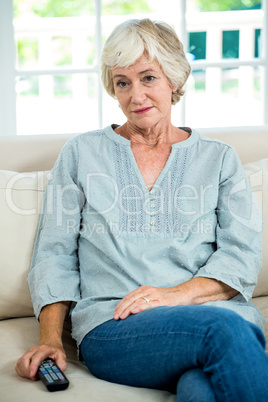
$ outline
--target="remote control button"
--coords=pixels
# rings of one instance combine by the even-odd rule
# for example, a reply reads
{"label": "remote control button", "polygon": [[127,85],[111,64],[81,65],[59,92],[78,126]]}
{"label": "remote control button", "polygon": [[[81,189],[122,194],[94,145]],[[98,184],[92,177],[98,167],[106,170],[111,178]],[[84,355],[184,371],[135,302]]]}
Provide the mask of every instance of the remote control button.
{"label": "remote control button", "polygon": [[50,373],[51,377],[55,380],[57,380],[58,379],[56,375],[54,373]]}
{"label": "remote control button", "polygon": [[49,376],[51,375],[46,374],[44,375],[47,381],[51,383],[53,383],[53,381],[51,377]]}
{"label": "remote control button", "polygon": [[60,379],[62,380],[63,379],[64,381],[64,378],[62,374],[60,373],[57,374]]}

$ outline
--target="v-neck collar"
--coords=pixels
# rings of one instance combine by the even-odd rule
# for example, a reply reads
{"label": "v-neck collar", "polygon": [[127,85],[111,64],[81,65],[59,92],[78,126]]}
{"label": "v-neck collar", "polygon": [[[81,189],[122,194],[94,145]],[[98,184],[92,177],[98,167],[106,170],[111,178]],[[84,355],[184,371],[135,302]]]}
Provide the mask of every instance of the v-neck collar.
{"label": "v-neck collar", "polygon": [[144,179],[141,172],[139,168],[133,152],[131,148],[132,147],[128,147],[128,153],[130,157],[132,164],[133,167],[139,179],[141,185],[145,193],[153,193],[155,192],[155,188],[157,188],[166,174],[166,173],[169,169],[173,160],[175,152],[175,149],[172,148],[171,152],[164,166],[153,185],[153,186],[150,191],[149,189],[148,189]]}
{"label": "v-neck collar", "polygon": [[[148,190],[144,179],[139,168],[131,148],[131,141],[121,136],[114,131],[117,125],[111,125],[106,127],[104,131],[107,136],[113,141],[120,144],[125,145],[131,161],[134,168],[140,183],[143,189],[145,194],[151,194],[155,192],[155,187],[158,187],[161,182],[165,176],[170,167],[177,149],[182,148],[188,147],[192,145],[197,141],[199,137],[199,133],[195,130],[191,130],[191,135],[185,140],[171,145],[172,149],[164,167],[157,178],[151,190]],[[184,130],[189,131],[190,130]]]}

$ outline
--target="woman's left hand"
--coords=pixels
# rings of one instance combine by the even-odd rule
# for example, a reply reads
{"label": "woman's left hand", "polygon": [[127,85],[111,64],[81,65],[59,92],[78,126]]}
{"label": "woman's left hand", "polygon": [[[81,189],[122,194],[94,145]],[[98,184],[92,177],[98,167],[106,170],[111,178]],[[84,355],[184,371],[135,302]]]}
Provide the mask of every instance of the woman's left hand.
{"label": "woman's left hand", "polygon": [[174,287],[165,288],[153,287],[144,285],[126,295],[118,304],[114,312],[114,319],[125,319],[131,314],[136,314],[155,307],[164,306],[170,306],[196,304],[202,304],[210,301],[223,300],[228,300],[238,294],[238,291],[232,288],[228,285],[222,282],[212,278],[196,277]]}
{"label": "woman's left hand", "polygon": [[174,306],[180,304],[188,304],[184,299],[182,294],[180,298],[180,293],[177,288],[175,292],[173,288],[164,288],[152,287],[143,285],[135,290],[126,295],[120,302],[117,306],[114,312],[114,319],[118,320],[127,318],[130,314],[136,314],[141,312],[155,307],[164,306]]}

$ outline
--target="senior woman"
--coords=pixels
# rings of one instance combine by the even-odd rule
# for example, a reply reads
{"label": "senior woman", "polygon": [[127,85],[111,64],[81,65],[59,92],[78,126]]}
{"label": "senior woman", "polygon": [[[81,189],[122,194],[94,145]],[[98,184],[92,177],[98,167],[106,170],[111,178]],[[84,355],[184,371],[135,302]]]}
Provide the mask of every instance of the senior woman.
{"label": "senior woman", "polygon": [[238,157],[229,145],[202,137],[196,130],[174,127],[171,122],[171,108],[183,94],[183,87],[190,73],[190,67],[183,51],[183,47],[172,28],[164,23],[146,19],[126,21],[115,29],[106,42],[102,57],[102,80],[108,93],[117,99],[127,120],[122,126],[114,125],[78,136],[66,143],[54,167],[47,189],[29,276],[29,283],[36,315],[40,322],[40,344],[29,350],[16,364],[17,373],[34,380],[39,363],[46,357],[53,357],[62,369],[66,370],[66,359],[62,342],[62,327],[68,313],[72,315],[73,335],[77,342],[81,359],[93,374],[108,381],[135,386],[170,390],[177,394],[177,401],[266,401],[268,393],[268,359],[264,352],[263,319],[256,307],[249,302],[257,279],[261,255],[261,224],[259,215]]}

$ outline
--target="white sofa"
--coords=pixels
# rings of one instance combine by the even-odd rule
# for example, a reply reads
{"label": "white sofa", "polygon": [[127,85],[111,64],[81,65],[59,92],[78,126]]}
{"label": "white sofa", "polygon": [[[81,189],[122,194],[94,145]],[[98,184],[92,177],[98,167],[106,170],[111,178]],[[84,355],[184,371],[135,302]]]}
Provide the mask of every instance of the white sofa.
{"label": "white sofa", "polygon": [[[71,135],[49,135],[39,136],[0,137],[0,281],[0,401],[6,402],[47,401],[59,401],[72,402],[76,400],[83,402],[87,401],[96,402],[136,402],[141,401],[162,402],[175,402],[175,396],[167,392],[123,386],[96,379],[77,359],[76,346],[70,335],[70,324],[67,323],[64,332],[64,340],[68,361],[67,375],[70,381],[68,390],[51,394],[47,392],[40,381],[34,382],[19,377],[14,370],[17,359],[29,348],[38,343],[38,323],[33,314],[30,296],[26,280],[31,257],[42,199],[48,172],[52,167],[61,148]],[[213,138],[217,138],[234,146],[248,174],[263,216],[264,223],[263,246],[263,266],[254,295],[253,302],[260,308],[268,323],[268,127],[252,128],[225,129],[217,130],[198,130],[203,134]],[[268,328],[266,323],[266,337],[268,341]]]}

